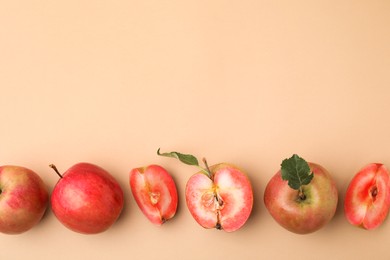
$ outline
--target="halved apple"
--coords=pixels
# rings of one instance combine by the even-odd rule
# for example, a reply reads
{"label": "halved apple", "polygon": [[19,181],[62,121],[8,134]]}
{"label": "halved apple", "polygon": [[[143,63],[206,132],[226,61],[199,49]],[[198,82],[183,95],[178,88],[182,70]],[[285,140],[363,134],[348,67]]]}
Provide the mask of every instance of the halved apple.
{"label": "halved apple", "polygon": [[345,198],[344,209],[347,220],[353,225],[361,227],[368,230],[374,229],[382,224],[388,214],[390,206],[390,176],[388,170],[383,164],[377,163],[372,163],[361,169],[353,178],[348,186]]}
{"label": "halved apple", "polygon": [[253,205],[253,193],[250,181],[244,172],[238,168],[228,163],[221,163],[209,167],[206,158],[202,159],[205,167],[201,167],[197,158],[193,155],[176,152],[161,153],[159,148],[156,154],[167,157],[175,158],[188,165],[192,165],[197,167],[201,170],[190,177],[186,185],[186,189],[185,193],[187,206],[194,219],[203,227],[209,229],[211,228],[222,229],[227,232],[235,231],[241,228],[245,224],[251,213]]}
{"label": "halved apple", "polygon": [[253,203],[253,194],[250,182],[246,175],[239,169],[232,165],[225,163],[221,163],[208,168],[210,172],[211,178],[202,171],[195,174],[188,180],[186,187],[186,201],[189,211],[197,222],[204,228],[211,228],[222,229],[228,232],[236,231],[243,226],[251,214]]}
{"label": "halved apple", "polygon": [[172,177],[163,167],[156,165],[150,165],[146,167],[132,169],[129,175],[129,182],[133,196],[137,204],[145,216],[154,224],[160,226],[175,215],[178,203],[178,196],[175,183]]}

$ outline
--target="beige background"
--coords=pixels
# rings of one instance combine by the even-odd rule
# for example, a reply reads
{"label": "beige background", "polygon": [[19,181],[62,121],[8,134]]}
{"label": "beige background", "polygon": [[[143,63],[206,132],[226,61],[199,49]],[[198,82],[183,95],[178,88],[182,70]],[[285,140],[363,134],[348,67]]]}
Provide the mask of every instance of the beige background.
{"label": "beige background", "polygon": [[[83,0],[55,1],[44,0],[28,1],[0,1],[0,163],[26,166],[38,172],[51,190],[58,178],[47,165],[54,162],[62,172],[79,161],[92,162],[108,170],[117,178],[124,190],[126,199],[124,211],[117,223],[105,233],[89,236],[74,233],[63,227],[49,210],[40,224],[25,234],[14,236],[0,235],[0,257],[6,259],[288,259],[389,259],[390,221],[385,222],[378,230],[368,232],[349,225],[343,216],[342,203],[348,182],[361,167],[370,162],[381,162],[390,166],[390,102],[390,1],[151,1],[87,1]],[[266,183],[278,169],[281,161],[294,153],[323,165],[332,173],[340,192],[339,208],[332,222],[316,233],[304,236],[292,234],[278,226],[265,209],[262,199]],[[157,157],[156,151],[160,146],[163,151],[175,150],[207,157],[210,164],[224,161],[233,163],[246,170],[253,184],[255,199],[253,214],[243,229],[230,234],[201,228],[192,218],[186,208],[183,193],[186,181],[197,169],[168,158]],[[155,227],[144,218],[132,198],[128,184],[128,173],[133,167],[156,163],[167,168],[175,178],[179,192],[180,204],[176,217],[162,227]]]}

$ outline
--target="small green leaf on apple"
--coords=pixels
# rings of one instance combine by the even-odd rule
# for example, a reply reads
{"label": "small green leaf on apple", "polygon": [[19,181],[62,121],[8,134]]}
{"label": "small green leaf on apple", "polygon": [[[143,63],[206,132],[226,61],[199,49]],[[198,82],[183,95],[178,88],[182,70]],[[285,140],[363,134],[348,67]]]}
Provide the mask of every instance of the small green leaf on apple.
{"label": "small green leaf on apple", "polygon": [[191,165],[199,166],[199,162],[198,162],[197,158],[192,155],[188,154],[183,154],[178,152],[160,153],[160,147],[157,152],[158,155],[167,157],[179,159],[182,162],[186,164]]}
{"label": "small green leaf on apple", "polygon": [[310,169],[309,164],[302,158],[295,154],[292,157],[284,160],[281,165],[281,169],[282,179],[288,181],[288,185],[293,189],[302,191],[302,186],[310,183],[314,176]]}
{"label": "small green leaf on apple", "polygon": [[211,178],[212,177],[211,174],[210,170],[208,168],[207,162],[204,158],[203,160],[204,164],[205,164],[206,168],[201,167],[199,164],[198,159],[194,156],[189,154],[185,154],[177,152],[161,153],[160,152],[160,147],[157,151],[157,153],[158,155],[167,157],[179,159],[182,162],[188,165],[191,165],[199,167],[203,172]]}

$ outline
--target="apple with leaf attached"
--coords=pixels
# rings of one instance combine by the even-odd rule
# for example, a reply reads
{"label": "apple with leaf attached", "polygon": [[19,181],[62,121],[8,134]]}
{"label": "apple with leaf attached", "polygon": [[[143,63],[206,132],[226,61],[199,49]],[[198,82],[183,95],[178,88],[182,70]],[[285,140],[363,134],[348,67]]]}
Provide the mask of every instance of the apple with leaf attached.
{"label": "apple with leaf attached", "polygon": [[379,227],[385,220],[388,214],[390,206],[390,174],[386,167],[380,163],[371,163],[361,169],[354,177],[351,181],[347,189],[344,202],[344,210],[347,220],[353,225],[369,230]]}
{"label": "apple with leaf attached", "polygon": [[171,175],[162,167],[158,165],[150,165],[146,167],[141,167],[132,169],[129,175],[129,183],[134,198],[137,204],[145,216],[155,225],[159,226],[174,217],[177,209],[178,201],[178,196],[175,183]]}
{"label": "apple with leaf attached", "polygon": [[47,189],[44,183],[38,174],[31,170],[24,167],[18,166],[6,165],[0,167],[0,232],[7,234],[19,234],[27,231],[40,222],[48,206],[49,197]]}
{"label": "apple with leaf attached", "polygon": [[328,223],[333,217],[337,208],[338,198],[338,192],[335,183],[327,170],[318,164],[307,162],[302,158],[295,154],[291,157],[282,161],[281,168],[271,179],[267,185],[264,194],[264,202],[266,207],[276,222],[288,230],[295,233],[302,234],[310,233],[318,230]]}
{"label": "apple with leaf attached", "polygon": [[201,170],[191,176],[186,185],[185,194],[187,207],[195,220],[203,227],[207,229],[215,228],[230,232],[238,230],[245,224],[251,213],[253,205],[253,194],[250,181],[247,176],[242,170],[231,164],[225,163],[220,163],[209,167],[205,158],[203,161],[205,167],[201,167],[196,157],[188,154],[184,154],[176,152],[160,153],[160,148],[156,153],[161,156],[175,158],[186,164],[196,166]]}

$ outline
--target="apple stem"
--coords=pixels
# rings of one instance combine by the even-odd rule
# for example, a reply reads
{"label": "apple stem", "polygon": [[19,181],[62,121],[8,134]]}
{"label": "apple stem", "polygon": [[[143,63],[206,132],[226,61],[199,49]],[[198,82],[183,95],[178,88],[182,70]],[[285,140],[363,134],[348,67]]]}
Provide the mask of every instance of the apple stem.
{"label": "apple stem", "polygon": [[211,180],[212,178],[213,180],[213,174],[212,174],[207,162],[206,158],[204,158],[202,159],[204,164],[206,168],[205,169],[207,173]]}
{"label": "apple stem", "polygon": [[64,178],[63,177],[59,172],[57,168],[54,164],[50,164],[49,167],[51,167],[57,174],[60,178]]}
{"label": "apple stem", "polygon": [[299,188],[299,190],[298,195],[300,199],[301,201],[302,199],[302,201],[306,199],[306,195],[304,194],[302,186]]}

